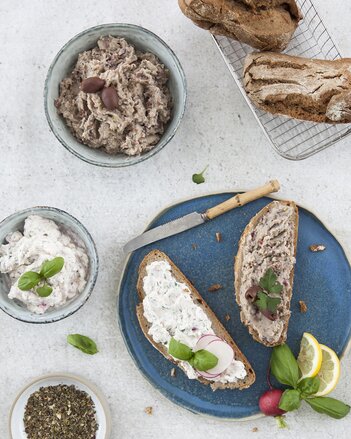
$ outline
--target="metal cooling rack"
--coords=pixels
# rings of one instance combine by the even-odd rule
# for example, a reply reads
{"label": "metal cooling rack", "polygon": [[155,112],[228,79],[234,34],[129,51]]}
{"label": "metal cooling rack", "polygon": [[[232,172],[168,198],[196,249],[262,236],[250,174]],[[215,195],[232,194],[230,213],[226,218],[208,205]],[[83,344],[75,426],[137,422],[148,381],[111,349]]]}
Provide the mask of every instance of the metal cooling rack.
{"label": "metal cooling rack", "polygon": [[[351,128],[349,124],[334,125],[301,121],[281,116],[276,116],[255,108],[247,96],[243,87],[243,66],[246,55],[253,51],[252,47],[222,36],[215,36],[214,39],[228,67],[247,102],[255,116],[275,150],[286,159],[297,160],[304,159],[334,144],[351,133]],[[285,53],[298,56],[333,60],[341,57],[340,53],[323,23],[315,8],[310,0],[296,0],[304,17],[294,35]]]}

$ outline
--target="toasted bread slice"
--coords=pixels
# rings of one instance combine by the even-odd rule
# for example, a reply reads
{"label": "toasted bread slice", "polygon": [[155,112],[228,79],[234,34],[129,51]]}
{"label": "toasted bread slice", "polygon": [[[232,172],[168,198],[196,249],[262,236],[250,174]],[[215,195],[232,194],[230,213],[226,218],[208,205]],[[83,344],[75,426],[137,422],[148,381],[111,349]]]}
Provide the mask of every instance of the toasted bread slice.
{"label": "toasted bread slice", "polygon": [[[254,216],[246,227],[239,242],[238,252],[235,261],[235,288],[236,300],[240,308],[240,315],[242,323],[246,325],[253,338],[266,346],[271,347],[282,344],[286,340],[290,314],[290,304],[292,293],[298,231],[298,210],[296,204],[291,201],[273,201]],[[246,297],[247,290],[254,285],[258,285],[260,279],[270,267],[278,275],[278,281],[284,286],[280,296],[282,301],[277,310],[277,320],[272,321],[256,310],[253,304]]]}
{"label": "toasted bread slice", "polygon": [[213,390],[220,389],[243,389],[252,385],[255,380],[255,374],[251,366],[246,358],[242,353],[229,334],[219,321],[213,312],[190,282],[184,275],[164,253],[158,250],[153,250],[144,258],[139,268],[139,275],[137,285],[137,291],[141,302],[137,305],[137,315],[142,331],[151,344],[166,358],[183,369],[181,362],[170,356],[165,345],[161,343],[156,343],[153,338],[149,334],[150,324],[144,316],[143,300],[145,296],[143,285],[143,280],[146,275],[146,267],[154,261],[165,261],[170,264],[172,274],[177,281],[186,284],[190,292],[191,297],[202,309],[211,321],[213,331],[230,345],[234,351],[235,359],[243,363],[247,373],[245,378],[232,383],[222,383],[208,380],[200,376],[197,378],[202,384],[210,385]]}

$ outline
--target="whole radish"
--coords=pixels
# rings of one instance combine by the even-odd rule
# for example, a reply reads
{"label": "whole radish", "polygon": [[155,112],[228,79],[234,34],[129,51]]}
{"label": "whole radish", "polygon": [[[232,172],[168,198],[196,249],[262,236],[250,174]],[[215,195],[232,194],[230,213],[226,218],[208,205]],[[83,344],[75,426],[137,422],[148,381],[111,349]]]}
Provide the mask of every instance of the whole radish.
{"label": "whole radish", "polygon": [[262,394],[259,400],[259,407],[262,413],[263,413],[267,416],[272,416],[276,418],[277,423],[280,428],[286,428],[287,426],[283,415],[287,412],[279,408],[279,404],[283,393],[283,390],[273,388],[270,378],[270,367],[268,367],[266,376],[268,387],[269,385],[269,390]]}
{"label": "whole radish", "polygon": [[283,391],[279,389],[271,389],[262,394],[259,400],[259,408],[265,415],[270,416],[278,416],[282,415],[287,412],[279,408],[279,404]]}

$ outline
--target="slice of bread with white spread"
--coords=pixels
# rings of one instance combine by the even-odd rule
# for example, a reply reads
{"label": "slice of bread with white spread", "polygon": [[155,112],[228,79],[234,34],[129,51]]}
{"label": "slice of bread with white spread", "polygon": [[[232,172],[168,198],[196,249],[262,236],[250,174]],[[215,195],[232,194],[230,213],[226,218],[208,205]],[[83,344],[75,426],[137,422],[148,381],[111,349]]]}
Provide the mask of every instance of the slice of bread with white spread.
{"label": "slice of bread with white spread", "polygon": [[[180,367],[190,379],[196,379],[202,383],[211,386],[212,390],[221,389],[243,389],[252,385],[255,380],[255,374],[251,366],[236,344],[198,292],[184,275],[165,254],[158,250],[154,250],[145,256],[139,267],[139,275],[137,286],[140,302],[137,306],[137,315],[142,331],[151,344],[166,358]],[[168,343],[172,337],[193,349],[200,337],[208,333],[213,333],[230,345],[234,353],[233,363],[216,379],[207,379],[199,375],[188,362],[177,360],[168,353]]]}
{"label": "slice of bread with white spread", "polygon": [[[239,242],[238,252],[235,261],[235,286],[236,300],[241,310],[240,315],[242,321],[247,327],[254,339],[266,346],[271,347],[281,344],[286,341],[290,312],[290,306],[293,284],[298,231],[298,210],[296,204],[291,201],[273,201],[254,216],[246,227]],[[262,279],[268,272],[273,273],[273,283],[277,282],[281,291],[277,293],[270,293],[261,288]],[[263,294],[274,300],[280,300],[273,311],[259,307],[257,303],[258,294]]]}

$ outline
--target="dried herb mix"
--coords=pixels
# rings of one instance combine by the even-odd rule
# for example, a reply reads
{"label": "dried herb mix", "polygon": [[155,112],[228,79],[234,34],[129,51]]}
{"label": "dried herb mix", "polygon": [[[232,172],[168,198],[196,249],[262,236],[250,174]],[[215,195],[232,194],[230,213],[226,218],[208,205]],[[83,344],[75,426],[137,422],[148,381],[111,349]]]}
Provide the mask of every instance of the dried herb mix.
{"label": "dried herb mix", "polygon": [[73,385],[58,385],[54,386],[42,387],[30,396],[25,408],[24,421],[25,429],[28,439],[95,439],[98,426],[95,414],[95,406],[93,401],[87,393],[78,389]]}

